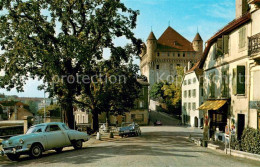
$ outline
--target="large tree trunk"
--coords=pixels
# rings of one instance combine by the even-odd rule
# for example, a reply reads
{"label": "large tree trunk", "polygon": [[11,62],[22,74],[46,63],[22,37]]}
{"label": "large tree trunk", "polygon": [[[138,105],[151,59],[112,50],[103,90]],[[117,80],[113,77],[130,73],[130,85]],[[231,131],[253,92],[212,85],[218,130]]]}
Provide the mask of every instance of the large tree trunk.
{"label": "large tree trunk", "polygon": [[93,132],[98,132],[99,131],[99,127],[98,112],[97,111],[93,111],[92,114],[92,128]]}
{"label": "large tree trunk", "polygon": [[67,122],[67,126],[68,125],[70,129],[74,129],[75,124],[73,110],[73,105],[72,100],[66,100],[66,104],[63,104],[62,106],[64,113],[64,119],[66,124]]}

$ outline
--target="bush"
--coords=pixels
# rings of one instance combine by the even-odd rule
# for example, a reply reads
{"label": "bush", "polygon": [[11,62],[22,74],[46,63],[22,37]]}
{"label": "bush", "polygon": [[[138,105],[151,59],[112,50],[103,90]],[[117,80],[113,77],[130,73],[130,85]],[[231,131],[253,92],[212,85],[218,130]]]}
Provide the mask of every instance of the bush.
{"label": "bush", "polygon": [[241,138],[241,147],[242,151],[243,151],[256,154],[260,154],[260,130],[258,130],[251,128],[246,128],[243,132],[243,134]]}

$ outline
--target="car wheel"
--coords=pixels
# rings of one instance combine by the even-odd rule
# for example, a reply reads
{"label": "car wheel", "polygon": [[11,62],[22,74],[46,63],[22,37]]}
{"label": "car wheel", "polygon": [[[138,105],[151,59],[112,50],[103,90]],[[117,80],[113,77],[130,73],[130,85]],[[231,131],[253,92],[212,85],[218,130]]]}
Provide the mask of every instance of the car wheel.
{"label": "car wheel", "polygon": [[12,161],[18,161],[20,156],[19,154],[7,154],[7,157]]}
{"label": "car wheel", "polygon": [[54,150],[58,153],[62,152],[63,148],[57,148]]}
{"label": "car wheel", "polygon": [[74,149],[81,149],[83,145],[83,144],[82,140],[78,140],[74,142],[73,141],[73,145]]}
{"label": "car wheel", "polygon": [[30,154],[30,157],[34,158],[38,158],[42,156],[42,152],[43,152],[42,148],[40,144],[35,144],[31,147],[30,151],[29,156]]}

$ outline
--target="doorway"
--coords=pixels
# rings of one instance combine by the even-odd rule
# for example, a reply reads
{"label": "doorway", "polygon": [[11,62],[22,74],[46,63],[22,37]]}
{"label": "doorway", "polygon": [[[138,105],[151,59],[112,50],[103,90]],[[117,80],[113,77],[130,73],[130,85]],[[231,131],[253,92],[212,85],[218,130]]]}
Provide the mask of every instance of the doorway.
{"label": "doorway", "polygon": [[241,140],[241,136],[242,136],[245,125],[245,115],[243,114],[238,114],[237,129],[237,136],[238,140]]}
{"label": "doorway", "polygon": [[196,127],[198,127],[198,118],[196,117],[194,118],[195,126]]}

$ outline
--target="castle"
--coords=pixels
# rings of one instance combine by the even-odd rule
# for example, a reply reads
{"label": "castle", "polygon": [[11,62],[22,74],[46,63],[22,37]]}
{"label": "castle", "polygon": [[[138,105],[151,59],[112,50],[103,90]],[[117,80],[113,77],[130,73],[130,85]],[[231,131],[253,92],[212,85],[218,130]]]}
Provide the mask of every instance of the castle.
{"label": "castle", "polygon": [[174,77],[176,76],[176,66],[182,66],[189,69],[194,64],[199,60],[202,54],[203,50],[203,41],[199,33],[197,33],[192,43],[186,39],[172,28],[168,27],[159,39],[157,40],[153,32],[151,32],[147,40],[147,44],[143,43],[142,51],[140,55],[140,64],[141,74],[147,77],[148,81],[151,87],[155,83],[164,80],[170,82],[174,81]]}

